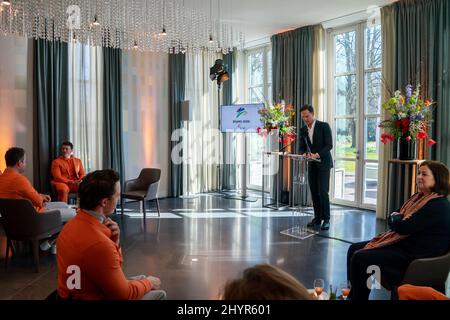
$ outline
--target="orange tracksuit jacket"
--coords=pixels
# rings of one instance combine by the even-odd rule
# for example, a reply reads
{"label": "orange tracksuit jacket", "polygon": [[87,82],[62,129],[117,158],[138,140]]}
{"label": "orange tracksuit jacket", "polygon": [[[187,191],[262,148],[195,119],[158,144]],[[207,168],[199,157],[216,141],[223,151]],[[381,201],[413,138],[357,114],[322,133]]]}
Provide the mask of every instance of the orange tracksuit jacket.
{"label": "orange tracksuit jacket", "polygon": [[0,198],[19,199],[26,199],[30,200],[38,212],[42,212],[45,211],[44,201],[42,196],[37,192],[26,177],[12,170],[6,169],[3,174],[0,175]]}
{"label": "orange tracksuit jacket", "polygon": [[[98,300],[102,299],[113,300],[141,299],[144,295],[151,290],[151,284],[148,279],[138,280],[127,280],[122,270],[122,256],[121,249],[110,239],[111,231],[97,219],[80,209],[76,216],[64,226],[57,240],[58,294],[63,298],[87,300]],[[68,267],[73,265],[78,266],[80,271],[80,289],[69,289],[67,283],[68,278],[76,273],[67,273]]]}
{"label": "orange tracksuit jacket", "polygon": [[449,298],[440,292],[430,287],[422,286],[417,286],[406,284],[398,287],[398,294],[399,300],[450,300]]}
{"label": "orange tracksuit jacket", "polygon": [[57,182],[68,183],[75,180],[80,180],[85,176],[85,172],[84,168],[80,159],[73,157],[66,159],[62,156],[61,156],[56,159],[52,161],[51,170],[52,175],[53,179],[53,182]]}

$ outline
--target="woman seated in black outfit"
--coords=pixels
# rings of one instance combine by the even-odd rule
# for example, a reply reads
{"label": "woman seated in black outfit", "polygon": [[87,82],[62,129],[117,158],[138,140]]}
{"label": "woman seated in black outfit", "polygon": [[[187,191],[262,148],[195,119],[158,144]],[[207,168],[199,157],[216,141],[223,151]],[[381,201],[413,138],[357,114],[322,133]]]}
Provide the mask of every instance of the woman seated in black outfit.
{"label": "woman seated in black outfit", "polygon": [[434,161],[424,161],[420,166],[417,180],[418,192],[405,202],[399,211],[391,214],[389,221],[390,231],[381,234],[369,241],[352,244],[348,250],[347,259],[347,276],[352,286],[349,298],[355,300],[368,300],[370,290],[366,284],[370,275],[367,270],[369,266],[375,265],[380,268],[381,278],[392,287],[400,285],[407,268],[412,261],[419,258],[434,257],[446,254],[450,249],[450,204],[447,198],[450,192],[450,180],[448,168],[440,162]]}

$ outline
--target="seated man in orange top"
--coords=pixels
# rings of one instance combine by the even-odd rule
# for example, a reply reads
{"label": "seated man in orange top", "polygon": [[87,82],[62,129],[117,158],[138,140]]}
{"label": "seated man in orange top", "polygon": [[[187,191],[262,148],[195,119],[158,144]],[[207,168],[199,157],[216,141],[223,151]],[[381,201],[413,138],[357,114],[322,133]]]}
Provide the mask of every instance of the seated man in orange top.
{"label": "seated man in orange top", "polygon": [[61,148],[61,156],[52,161],[51,170],[53,179],[51,182],[55,188],[57,193],[58,201],[68,202],[68,198],[69,192],[78,192],[78,186],[81,180],[86,174],[80,159],[73,157],[73,144],[68,141],[62,143]]}
{"label": "seated man in orange top", "polygon": [[159,290],[161,282],[159,278],[141,275],[131,280],[126,278],[122,269],[123,260],[120,245],[120,230],[116,222],[109,218],[116,208],[117,202],[120,197],[120,187],[119,176],[114,170],[98,170],[87,175],[80,184],[78,192],[80,209],[75,217],[64,226],[57,240],[58,294],[62,299],[89,300],[134,300],[138,299],[153,300],[165,299],[165,291]]}
{"label": "seated man in orange top", "polygon": [[57,202],[50,202],[51,200],[50,196],[38,193],[31,184],[29,180],[23,175],[26,165],[26,158],[25,149],[14,147],[7,150],[5,154],[5,159],[7,167],[5,171],[0,176],[0,198],[15,199],[29,199],[38,213],[43,213],[46,211],[58,209],[61,214],[61,218],[63,222],[70,220],[75,214],[75,210],[68,207],[67,203]]}

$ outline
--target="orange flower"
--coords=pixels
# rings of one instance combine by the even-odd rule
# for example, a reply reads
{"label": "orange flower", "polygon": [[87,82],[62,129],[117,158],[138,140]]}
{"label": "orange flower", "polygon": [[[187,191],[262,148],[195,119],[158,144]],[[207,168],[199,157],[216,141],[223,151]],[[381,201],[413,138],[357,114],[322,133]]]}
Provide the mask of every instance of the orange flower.
{"label": "orange flower", "polygon": [[405,103],[405,99],[403,95],[402,96],[401,94],[399,99],[401,104],[404,104]]}
{"label": "orange flower", "polygon": [[424,103],[426,107],[430,106],[432,104],[431,100],[427,99],[426,99]]}

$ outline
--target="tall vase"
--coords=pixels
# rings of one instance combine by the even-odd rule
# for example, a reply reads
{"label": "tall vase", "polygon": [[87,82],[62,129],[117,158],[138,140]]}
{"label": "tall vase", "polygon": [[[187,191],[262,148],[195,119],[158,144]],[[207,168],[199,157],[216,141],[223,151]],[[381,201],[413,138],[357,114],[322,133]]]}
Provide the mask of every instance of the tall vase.
{"label": "tall vase", "polygon": [[407,140],[406,137],[399,137],[397,141],[397,158],[400,160],[413,160],[417,158],[417,144],[415,140]]}

